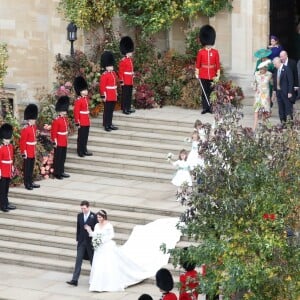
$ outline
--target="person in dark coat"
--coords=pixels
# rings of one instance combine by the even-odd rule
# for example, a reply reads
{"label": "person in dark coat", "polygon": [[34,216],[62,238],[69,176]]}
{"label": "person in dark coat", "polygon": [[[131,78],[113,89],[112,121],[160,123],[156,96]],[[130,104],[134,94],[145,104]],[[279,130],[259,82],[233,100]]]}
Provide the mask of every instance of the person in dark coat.
{"label": "person in dark coat", "polygon": [[77,215],[77,228],[76,233],[77,249],[77,253],[75,266],[72,278],[72,280],[66,282],[70,285],[77,286],[79,277],[81,272],[81,268],[83,260],[87,258],[92,265],[93,256],[93,252],[94,252],[91,241],[91,237],[89,237],[89,234],[85,228],[87,224],[93,231],[97,221],[96,213],[95,215],[90,209],[90,205],[88,201],[82,201],[80,205],[82,212]]}
{"label": "person in dark coat", "polygon": [[59,115],[53,120],[51,127],[51,138],[54,148],[54,158],[53,162],[54,170],[54,177],[58,179],[68,178],[70,175],[64,172],[64,167],[66,158],[68,141],[68,119],[67,114],[69,107],[69,96],[63,96],[58,99],[55,108]]}
{"label": "person in dark coat", "polygon": [[170,291],[173,289],[174,285],[174,283],[172,275],[168,269],[162,268],[158,270],[156,274],[156,284],[162,293],[162,297],[161,300],[177,300],[177,295]]}
{"label": "person in dark coat", "polygon": [[121,38],[120,45],[120,51],[124,57],[120,60],[119,67],[119,73],[118,73],[121,86],[122,90],[122,98],[121,102],[122,106],[122,110],[124,114],[129,114],[135,112],[135,111],[131,109],[132,99],[133,84],[134,72],[134,68],[132,56],[134,49],[134,44],[132,40],[129,36],[126,36]]}
{"label": "person in dark coat", "polygon": [[288,53],[285,51],[281,51],[280,53],[280,57],[281,61],[285,66],[289,67],[292,72],[293,76],[294,87],[293,90],[293,103],[295,103],[297,96],[297,92],[299,88],[298,75],[297,65],[296,61],[288,57]]}
{"label": "person in dark coat", "polygon": [[281,61],[279,57],[273,59],[273,63],[276,69],[274,73],[273,80],[273,91],[272,100],[275,100],[276,96],[279,110],[279,114],[280,120],[284,127],[288,119],[293,120],[293,89],[294,85],[293,80],[293,76],[292,72],[289,67],[285,66]]}
{"label": "person in dark coat", "polygon": [[87,150],[87,146],[90,126],[89,105],[88,90],[88,86],[86,80],[81,76],[77,76],[74,81],[74,88],[76,93],[78,97],[74,102],[74,120],[75,124],[78,129],[77,144],[77,153],[79,157],[90,156],[93,154]]}
{"label": "person in dark coat", "polygon": [[41,186],[33,182],[33,175],[36,153],[36,143],[37,145],[36,136],[37,129],[36,125],[36,121],[38,114],[38,109],[37,105],[33,104],[29,104],[25,109],[24,114],[24,119],[28,123],[22,128],[20,136],[20,149],[23,159],[24,185],[27,190],[31,190],[34,188],[38,188]]}
{"label": "person in dark coat", "polygon": [[105,72],[100,76],[99,83],[100,94],[104,104],[103,120],[103,124],[105,131],[117,130],[119,127],[112,125],[113,114],[114,108],[117,101],[117,76],[114,70],[114,65],[115,61],[112,53],[106,50],[101,57],[101,67],[105,69]]}

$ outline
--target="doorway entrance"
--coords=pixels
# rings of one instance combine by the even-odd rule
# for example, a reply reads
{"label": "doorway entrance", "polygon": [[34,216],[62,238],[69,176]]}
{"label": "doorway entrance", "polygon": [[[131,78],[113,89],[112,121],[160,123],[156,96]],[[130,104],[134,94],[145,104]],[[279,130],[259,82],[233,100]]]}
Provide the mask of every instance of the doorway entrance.
{"label": "doorway entrance", "polygon": [[300,1],[296,0],[270,0],[270,35],[276,35],[279,39],[280,43],[283,47],[288,53],[289,57],[299,60],[300,58],[300,32],[297,34],[297,24],[300,28]]}

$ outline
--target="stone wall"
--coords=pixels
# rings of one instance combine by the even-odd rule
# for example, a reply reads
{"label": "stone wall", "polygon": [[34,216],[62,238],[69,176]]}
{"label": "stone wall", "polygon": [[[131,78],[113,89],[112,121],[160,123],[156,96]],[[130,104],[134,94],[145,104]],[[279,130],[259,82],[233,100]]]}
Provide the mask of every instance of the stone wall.
{"label": "stone wall", "polygon": [[[35,95],[38,88],[45,87],[51,90],[55,77],[53,70],[53,66],[56,53],[68,54],[70,51],[70,44],[67,40],[66,28],[67,24],[58,14],[56,8],[59,0],[29,0],[25,1],[13,0],[1,0],[0,21],[0,31],[1,41],[8,43],[9,58],[8,63],[8,73],[5,79],[5,85],[12,89],[17,90],[21,98],[17,99],[18,104],[24,104],[35,101]],[[82,44],[82,35],[79,33],[80,40],[75,43],[75,48]]]}
{"label": "stone wall", "polygon": [[[20,104],[34,101],[37,88],[45,87],[50,90],[55,79],[53,68],[56,54],[60,53],[65,55],[70,53],[70,46],[66,32],[67,22],[63,20],[56,10],[59,0],[29,0],[25,1],[13,0],[1,0],[0,21],[0,39],[8,44],[9,57],[8,66],[8,74],[5,79],[6,86],[15,89],[20,98],[15,100]],[[217,32],[216,47],[220,51],[221,61],[228,75],[237,80],[243,87],[247,95],[248,94],[255,64],[253,53],[256,49],[266,46],[269,32],[269,0],[233,0],[233,13],[223,12],[212,18],[198,16],[187,22],[177,21],[169,31],[160,33],[156,37],[158,47],[163,51],[174,49],[182,54],[185,50],[185,30],[192,26],[199,27],[208,23],[215,27]],[[131,34],[133,30],[123,26],[117,18],[114,19],[114,27],[124,34]],[[83,32],[78,30],[78,39],[74,44],[75,49],[85,50]]]}

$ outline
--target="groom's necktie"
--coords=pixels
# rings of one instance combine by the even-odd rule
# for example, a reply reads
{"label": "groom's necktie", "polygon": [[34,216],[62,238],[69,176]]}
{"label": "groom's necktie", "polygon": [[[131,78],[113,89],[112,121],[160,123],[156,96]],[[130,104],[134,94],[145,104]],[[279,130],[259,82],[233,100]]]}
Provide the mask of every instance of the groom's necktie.
{"label": "groom's necktie", "polygon": [[282,67],[280,67],[277,72],[277,90],[280,90],[280,76]]}
{"label": "groom's necktie", "polygon": [[88,218],[88,215],[84,214],[84,222],[85,224]]}

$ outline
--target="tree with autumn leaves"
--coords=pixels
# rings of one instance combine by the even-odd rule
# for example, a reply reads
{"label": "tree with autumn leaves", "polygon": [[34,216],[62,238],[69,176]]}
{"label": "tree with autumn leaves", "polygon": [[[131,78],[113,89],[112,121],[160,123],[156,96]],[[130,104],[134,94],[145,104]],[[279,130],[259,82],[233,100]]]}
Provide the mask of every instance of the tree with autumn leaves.
{"label": "tree with autumn leaves", "polygon": [[103,25],[107,22],[118,12],[128,25],[136,29],[143,35],[148,36],[165,29],[169,28],[176,19],[181,18],[189,18],[194,16],[198,13],[211,17],[223,9],[231,9],[232,0],[150,0],[98,0],[94,1],[90,0],[60,0],[58,9],[68,21],[72,21],[79,27],[83,29],[88,30],[95,26]]}
{"label": "tree with autumn leaves", "polygon": [[239,122],[242,117],[242,110],[234,108],[229,102],[223,105],[219,104],[219,112],[215,127],[211,131],[207,141],[200,145],[200,152],[205,162],[205,168],[199,171],[197,177],[199,183],[190,194],[182,194],[181,201],[185,210],[181,218],[181,233],[194,243],[185,251],[176,248],[171,251],[176,266],[182,258],[192,261],[196,261],[199,266],[204,263],[206,267],[206,276],[200,278],[200,289],[211,298],[217,294],[223,294],[223,299],[284,300],[296,300],[300,293],[300,244],[299,240],[300,222],[300,152],[299,121],[295,120],[295,124],[287,129],[262,125],[255,133],[249,128],[242,127]]}

